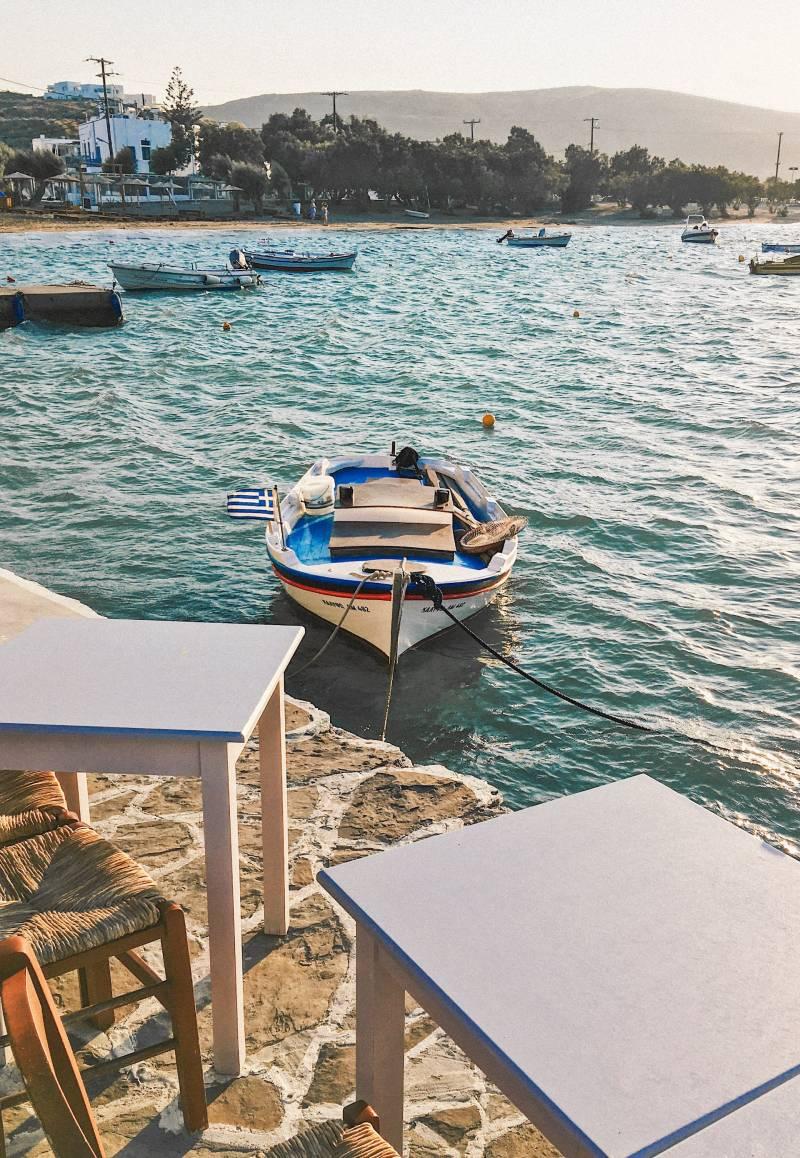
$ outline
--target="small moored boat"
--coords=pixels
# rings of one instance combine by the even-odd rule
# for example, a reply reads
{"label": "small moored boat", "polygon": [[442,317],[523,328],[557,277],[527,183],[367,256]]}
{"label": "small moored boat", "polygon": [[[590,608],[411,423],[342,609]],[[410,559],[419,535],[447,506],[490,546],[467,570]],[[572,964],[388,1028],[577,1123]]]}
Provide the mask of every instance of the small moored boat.
{"label": "small moored boat", "polygon": [[509,579],[516,558],[519,533],[525,524],[524,518],[509,518],[471,470],[443,457],[420,458],[411,447],[396,454],[345,456],[317,461],[279,503],[265,491],[242,491],[228,497],[228,512],[235,518],[267,518],[266,547],[274,571],[289,596],[305,609],[366,641],[391,658],[450,627],[451,622],[420,589],[419,575],[429,576],[442,592],[443,603],[460,621],[469,618],[492,601]]}
{"label": "small moored boat", "polygon": [[800,252],[795,256],[791,256],[782,261],[773,261],[769,260],[760,262],[754,257],[749,264],[750,274],[769,275],[795,276],[800,275]]}
{"label": "small moored boat", "polygon": [[212,268],[201,268],[196,265],[181,267],[160,263],[115,263],[108,263],[115,279],[126,291],[180,291],[237,290],[258,285],[261,279],[253,270],[234,270],[226,267]]}
{"label": "small moored boat", "polygon": [[412,218],[419,219],[430,219],[430,213],[424,211],[409,209],[405,209],[404,214]]}
{"label": "small moored boat", "polygon": [[765,243],[764,242],[761,247],[762,254],[772,252],[790,254],[800,254],[800,243],[795,244]]}
{"label": "small moored boat", "polygon": [[291,272],[313,272],[337,270],[351,270],[357,257],[357,251],[320,253],[299,252],[289,249],[281,250],[270,247],[258,250],[243,250],[248,262],[253,268]]}
{"label": "small moored boat", "polygon": [[711,226],[702,214],[690,214],[687,218],[681,236],[681,242],[696,243],[715,244],[719,232]]}
{"label": "small moored boat", "polygon": [[537,234],[516,237],[511,230],[499,240],[504,241],[511,247],[520,248],[563,248],[567,246],[572,236],[570,232],[548,234],[543,227]]}

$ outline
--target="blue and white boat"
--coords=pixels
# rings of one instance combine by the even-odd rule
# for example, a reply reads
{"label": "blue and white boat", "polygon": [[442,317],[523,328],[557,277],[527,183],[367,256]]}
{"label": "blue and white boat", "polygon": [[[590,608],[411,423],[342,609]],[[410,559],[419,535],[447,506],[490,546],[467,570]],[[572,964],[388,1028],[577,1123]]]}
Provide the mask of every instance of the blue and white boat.
{"label": "blue and white boat", "polygon": [[254,268],[290,272],[311,272],[352,270],[358,251],[318,253],[308,252],[300,252],[290,249],[281,250],[276,248],[265,247],[257,250],[244,249],[244,254],[250,266]]}
{"label": "blue and white boat", "polygon": [[568,232],[548,234],[543,227],[536,235],[515,237],[510,229],[503,239],[510,247],[519,248],[564,248],[569,244],[572,234]]}
{"label": "blue and white boat", "polygon": [[247,515],[255,492],[243,491],[229,497],[229,512],[235,517],[270,518],[266,531],[266,548],[273,570],[289,596],[308,611],[362,639],[387,656],[398,655],[451,626],[451,620],[423,594],[415,577],[425,573],[441,589],[444,605],[460,620],[469,618],[493,600],[508,581],[517,556],[518,535],[526,520],[508,517],[471,470],[443,457],[419,457],[410,447],[394,455],[357,455],[318,460],[277,504],[273,498],[266,513]]}
{"label": "blue and white boat", "polygon": [[800,254],[800,243],[794,244],[765,243],[760,247],[763,253],[771,252],[793,254]]}

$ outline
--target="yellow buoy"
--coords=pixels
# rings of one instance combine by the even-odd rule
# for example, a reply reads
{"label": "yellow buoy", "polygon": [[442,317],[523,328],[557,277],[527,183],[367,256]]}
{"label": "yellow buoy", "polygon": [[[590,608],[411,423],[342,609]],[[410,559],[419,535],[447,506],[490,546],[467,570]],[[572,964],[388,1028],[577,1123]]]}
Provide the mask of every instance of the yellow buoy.
{"label": "yellow buoy", "polygon": [[578,318],[581,316],[579,310],[575,309],[573,312],[573,318]]}
{"label": "yellow buoy", "polygon": [[492,429],[495,425],[495,416],[491,413],[488,412],[483,415],[482,420],[482,424],[484,428],[488,429]]}
{"label": "yellow buoy", "polygon": [[231,323],[228,321],[224,321],[222,326],[223,330],[227,332],[231,330]]}
{"label": "yellow buoy", "polygon": [[745,256],[740,254],[738,257],[738,261],[742,264],[745,260]]}

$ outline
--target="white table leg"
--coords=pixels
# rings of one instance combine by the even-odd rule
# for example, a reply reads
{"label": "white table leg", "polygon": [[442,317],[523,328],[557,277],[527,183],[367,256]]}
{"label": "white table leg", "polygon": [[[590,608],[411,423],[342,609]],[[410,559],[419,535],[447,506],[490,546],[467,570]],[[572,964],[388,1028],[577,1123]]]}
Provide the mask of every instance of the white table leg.
{"label": "white table leg", "polygon": [[68,809],[77,814],[80,819],[86,823],[90,822],[89,801],[86,774],[81,772],[58,772],[56,775],[65,797]]}
{"label": "white table leg", "polygon": [[264,928],[267,934],[285,935],[289,925],[288,848],[288,828],[284,696],[282,676],[258,722],[261,805],[263,872]]}
{"label": "white table leg", "polygon": [[405,989],[386,968],[384,951],[374,937],[359,923],[356,935],[356,1097],[368,1102],[379,1115],[382,1135],[398,1152],[403,1153],[404,1052]]}
{"label": "white table leg", "polygon": [[214,1066],[219,1073],[229,1075],[240,1074],[245,1056],[240,894],[235,760],[226,744],[200,744],[200,756],[203,806],[213,1028]]}

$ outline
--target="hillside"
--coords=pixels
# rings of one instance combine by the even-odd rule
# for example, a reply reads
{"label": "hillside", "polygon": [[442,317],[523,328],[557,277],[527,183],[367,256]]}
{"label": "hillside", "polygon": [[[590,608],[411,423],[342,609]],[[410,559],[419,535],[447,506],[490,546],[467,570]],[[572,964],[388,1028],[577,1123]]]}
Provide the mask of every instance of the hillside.
{"label": "hillside", "polygon": [[54,137],[77,137],[77,125],[94,109],[89,101],[61,101],[47,100],[33,95],[2,91],[0,95],[0,141],[19,149],[30,149],[32,139],[42,134]]}
{"label": "hillside", "polygon": [[[468,117],[480,117],[477,135],[500,141],[505,139],[512,124],[533,131],[548,151],[559,155],[570,142],[588,143],[587,116],[600,117],[595,146],[608,154],[638,143],[669,160],[677,156],[688,162],[724,165],[764,177],[773,172],[778,130],[784,130],[783,151],[784,165],[800,163],[800,113],[787,113],[661,90],[573,87],[523,91],[476,93],[448,93],[421,91],[354,91],[338,100],[341,114],[373,117],[387,129],[420,139],[436,139],[457,130],[468,132],[461,122]],[[330,99],[317,93],[263,94],[205,108],[205,115],[220,121],[236,120],[256,129],[274,112],[290,112],[299,105],[318,118],[330,111]]]}

